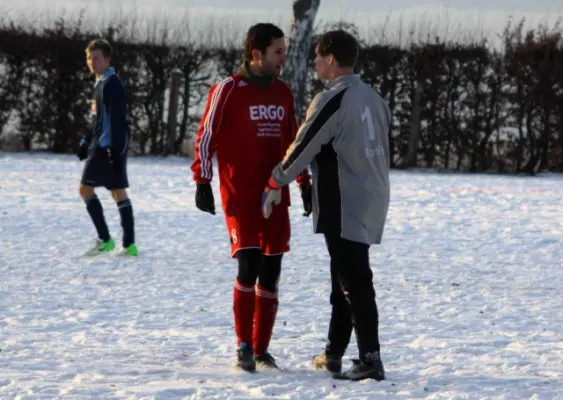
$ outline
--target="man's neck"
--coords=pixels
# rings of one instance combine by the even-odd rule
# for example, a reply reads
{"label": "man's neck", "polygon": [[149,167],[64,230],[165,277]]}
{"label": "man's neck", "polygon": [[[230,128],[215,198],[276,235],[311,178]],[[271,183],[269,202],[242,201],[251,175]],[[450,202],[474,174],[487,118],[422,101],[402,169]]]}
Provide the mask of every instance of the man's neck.
{"label": "man's neck", "polygon": [[258,67],[249,63],[244,63],[239,70],[243,78],[244,79],[260,88],[266,88],[270,87],[273,82],[273,77],[267,75],[261,74]]}
{"label": "man's neck", "polygon": [[254,75],[258,76],[262,76],[264,75],[261,70],[259,66],[252,62],[251,61],[248,65],[250,72]]}
{"label": "man's neck", "polygon": [[108,66],[101,74],[96,74],[96,80],[100,80],[109,70],[112,67]]}
{"label": "man's neck", "polygon": [[352,75],[354,74],[353,68],[340,68],[336,70],[332,73],[331,80],[334,80],[339,78],[343,76]]}

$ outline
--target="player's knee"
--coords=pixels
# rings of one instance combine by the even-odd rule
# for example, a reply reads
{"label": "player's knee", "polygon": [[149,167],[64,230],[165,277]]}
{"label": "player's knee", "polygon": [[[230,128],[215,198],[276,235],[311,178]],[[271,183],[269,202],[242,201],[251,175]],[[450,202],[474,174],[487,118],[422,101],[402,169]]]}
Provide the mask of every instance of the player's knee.
{"label": "player's knee", "polygon": [[244,249],[237,252],[238,268],[238,272],[237,279],[242,283],[246,285],[255,285],[262,262],[262,256],[259,249]]}
{"label": "player's knee", "polygon": [[259,284],[265,289],[273,292],[277,292],[279,279],[281,272],[281,267],[282,255],[278,255],[268,256],[264,255],[263,258],[263,262],[261,270],[259,272]]}
{"label": "player's knee", "polygon": [[127,193],[125,189],[118,189],[116,190],[112,190],[111,193],[113,199],[117,202],[122,201],[127,199]]}
{"label": "player's knee", "polygon": [[89,186],[84,185],[80,185],[79,188],[79,193],[80,197],[84,200],[87,200],[94,195],[94,188]]}
{"label": "player's knee", "polygon": [[278,288],[278,285],[280,274],[274,275],[276,274],[268,274],[264,275],[260,274],[259,279],[259,285],[263,288],[269,291],[273,292],[277,292]]}

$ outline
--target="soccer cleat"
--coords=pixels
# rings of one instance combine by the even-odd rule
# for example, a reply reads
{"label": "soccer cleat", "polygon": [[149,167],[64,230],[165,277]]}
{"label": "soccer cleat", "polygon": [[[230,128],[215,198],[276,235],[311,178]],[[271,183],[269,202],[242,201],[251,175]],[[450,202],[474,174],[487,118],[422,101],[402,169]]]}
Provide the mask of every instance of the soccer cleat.
{"label": "soccer cleat", "polygon": [[279,369],[280,369],[276,363],[274,358],[269,352],[265,351],[264,352],[264,353],[260,355],[256,355],[254,358],[255,361],[258,366],[266,368]]}
{"label": "soccer cleat", "polygon": [[384,368],[378,351],[371,353],[367,353],[364,358],[364,361],[360,360],[353,360],[353,365],[350,370],[333,375],[333,379],[358,381],[365,379],[373,379],[379,381],[385,380]]}
{"label": "soccer cleat", "polygon": [[138,256],[138,250],[135,244],[133,243],[127,247],[120,250],[118,254],[120,256],[129,256],[134,257]]}
{"label": "soccer cleat", "polygon": [[109,240],[105,241],[101,241],[100,239],[96,239],[94,246],[90,249],[83,255],[87,256],[95,256],[99,255],[103,253],[112,251],[115,247],[115,243],[113,239],[111,237]]}
{"label": "soccer cleat", "polygon": [[313,366],[318,370],[326,370],[330,372],[337,373],[341,372],[342,366],[342,357],[335,355],[328,355],[324,353],[317,355],[313,357],[312,362]]}
{"label": "soccer cleat", "polygon": [[256,372],[256,363],[253,352],[252,348],[245,343],[242,343],[240,347],[236,350],[236,367],[244,371],[251,372]]}

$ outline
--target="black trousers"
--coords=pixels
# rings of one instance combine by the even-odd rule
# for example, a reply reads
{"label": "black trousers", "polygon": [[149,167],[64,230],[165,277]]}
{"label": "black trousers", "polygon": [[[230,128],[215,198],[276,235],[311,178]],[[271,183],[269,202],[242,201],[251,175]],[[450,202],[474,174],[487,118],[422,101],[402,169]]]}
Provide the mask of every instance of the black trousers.
{"label": "black trousers", "polygon": [[347,240],[337,236],[325,235],[325,240],[331,260],[331,269],[332,291],[330,298],[332,311],[328,335],[328,342],[325,350],[328,355],[343,356],[350,341],[352,331],[354,328],[361,360],[367,352],[380,351],[378,332],[378,314],[373,283],[373,276],[369,262],[369,245]]}

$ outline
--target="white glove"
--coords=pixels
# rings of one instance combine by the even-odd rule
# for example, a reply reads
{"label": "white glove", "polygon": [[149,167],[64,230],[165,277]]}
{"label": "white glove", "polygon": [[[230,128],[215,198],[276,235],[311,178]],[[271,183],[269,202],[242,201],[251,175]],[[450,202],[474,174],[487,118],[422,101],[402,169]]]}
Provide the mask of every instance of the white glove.
{"label": "white glove", "polygon": [[262,198],[262,212],[264,219],[268,219],[271,214],[273,209],[273,205],[279,205],[281,201],[282,195],[281,189],[272,189],[268,187],[263,193]]}

